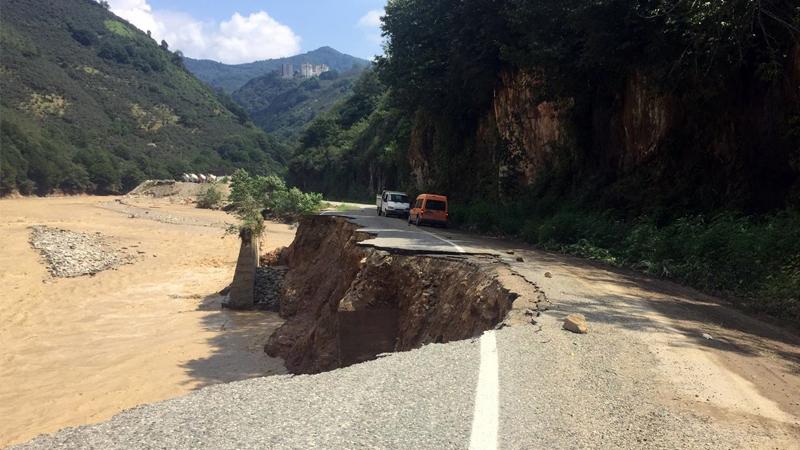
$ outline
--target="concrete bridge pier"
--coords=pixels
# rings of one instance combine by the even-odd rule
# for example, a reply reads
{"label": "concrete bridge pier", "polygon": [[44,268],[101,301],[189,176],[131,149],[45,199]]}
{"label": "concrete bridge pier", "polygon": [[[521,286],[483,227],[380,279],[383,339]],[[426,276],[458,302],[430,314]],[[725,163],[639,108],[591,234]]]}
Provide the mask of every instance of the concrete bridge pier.
{"label": "concrete bridge pier", "polygon": [[227,307],[233,309],[252,309],[254,306],[254,294],[256,270],[259,265],[259,260],[258,239],[254,237],[251,230],[247,229],[241,229],[240,234],[241,244],[233,281],[231,285]]}

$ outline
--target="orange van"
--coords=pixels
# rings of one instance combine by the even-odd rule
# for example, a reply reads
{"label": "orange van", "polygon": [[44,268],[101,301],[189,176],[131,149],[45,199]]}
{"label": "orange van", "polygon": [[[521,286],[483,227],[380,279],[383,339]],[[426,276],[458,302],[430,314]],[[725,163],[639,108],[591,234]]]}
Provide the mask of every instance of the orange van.
{"label": "orange van", "polygon": [[409,224],[413,223],[418,226],[424,223],[441,225],[447,227],[449,217],[448,210],[448,200],[446,196],[434,194],[422,194],[417,197],[415,202],[409,212],[408,220]]}

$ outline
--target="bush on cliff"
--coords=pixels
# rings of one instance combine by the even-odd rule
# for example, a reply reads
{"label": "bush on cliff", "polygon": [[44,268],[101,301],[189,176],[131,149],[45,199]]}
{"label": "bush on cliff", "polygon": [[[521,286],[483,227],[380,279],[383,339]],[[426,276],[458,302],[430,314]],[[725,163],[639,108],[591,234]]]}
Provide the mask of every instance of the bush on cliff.
{"label": "bush on cliff", "polygon": [[315,193],[305,193],[295,187],[289,189],[283,180],[276,176],[251,176],[243,169],[238,169],[231,178],[231,192],[229,199],[234,210],[249,217],[253,216],[253,211],[265,212],[283,220],[294,220],[303,215],[316,213],[322,208],[322,195]]}
{"label": "bush on cliff", "polygon": [[305,193],[294,187],[290,189],[276,191],[270,196],[267,205],[274,215],[285,218],[295,218],[298,216],[317,213],[321,209],[322,199],[322,195],[318,193]]}

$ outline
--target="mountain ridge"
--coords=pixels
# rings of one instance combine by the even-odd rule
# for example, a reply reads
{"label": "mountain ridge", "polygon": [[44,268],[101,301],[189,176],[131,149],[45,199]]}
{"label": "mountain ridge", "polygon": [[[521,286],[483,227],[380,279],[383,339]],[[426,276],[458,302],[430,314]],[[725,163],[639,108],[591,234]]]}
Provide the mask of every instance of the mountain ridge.
{"label": "mountain ridge", "polygon": [[232,99],[244,109],[254,124],[281,141],[290,145],[298,142],[303,129],[319,115],[325,113],[337,103],[351,94],[353,85],[363,71],[358,68],[342,73],[332,69],[318,77],[284,79],[274,72],[252,79],[231,94]]}
{"label": "mountain ridge", "polygon": [[280,69],[284,63],[294,64],[298,70],[301,63],[320,64],[326,64],[333,70],[340,72],[347,72],[355,66],[363,68],[372,64],[367,60],[343,53],[329,46],[324,46],[301,54],[286,57],[270,59],[238,64],[227,64],[208,59],[202,59],[184,58],[184,62],[188,70],[201,80],[213,87],[220,89],[229,94],[244,86],[249,81]]}

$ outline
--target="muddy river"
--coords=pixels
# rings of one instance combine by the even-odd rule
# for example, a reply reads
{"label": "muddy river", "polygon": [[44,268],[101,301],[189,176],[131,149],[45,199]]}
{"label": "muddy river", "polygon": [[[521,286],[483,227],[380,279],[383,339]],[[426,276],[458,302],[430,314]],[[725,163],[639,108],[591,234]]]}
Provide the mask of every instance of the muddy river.
{"label": "muddy river", "polygon": [[[126,205],[108,197],[14,198],[0,200],[0,373],[0,447],[19,442],[65,427],[101,421],[124,409],[177,396],[206,385],[284,372],[282,361],[265,356],[262,345],[281,321],[274,313],[221,311],[219,291],[231,280],[238,248],[238,238],[224,233],[225,224],[235,220],[224,212],[200,210],[184,203],[165,200],[125,199]],[[75,278],[52,278],[40,254],[29,243],[31,225],[45,225],[83,233],[99,233],[135,256],[133,263],[118,268]],[[285,225],[269,224],[262,247],[264,251],[290,243],[295,231]]]}

